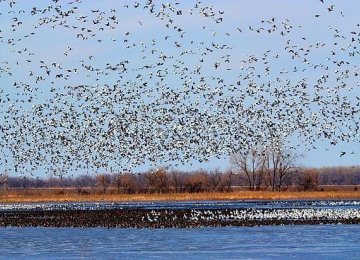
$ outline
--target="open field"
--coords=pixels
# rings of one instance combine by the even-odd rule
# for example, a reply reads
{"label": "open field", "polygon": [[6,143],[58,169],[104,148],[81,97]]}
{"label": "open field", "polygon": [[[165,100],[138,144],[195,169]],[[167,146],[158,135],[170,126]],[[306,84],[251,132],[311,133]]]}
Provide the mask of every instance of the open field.
{"label": "open field", "polygon": [[32,192],[28,191],[27,193],[11,192],[0,194],[0,203],[8,203],[55,202],[99,202],[103,201],[110,202],[150,201],[188,201],[197,200],[201,201],[210,200],[277,200],[300,199],[360,199],[360,191],[310,191],[306,192],[288,191],[281,192],[259,191],[240,191],[225,193],[216,192],[212,193],[178,193],[156,194],[93,194],[85,195],[57,192]]}

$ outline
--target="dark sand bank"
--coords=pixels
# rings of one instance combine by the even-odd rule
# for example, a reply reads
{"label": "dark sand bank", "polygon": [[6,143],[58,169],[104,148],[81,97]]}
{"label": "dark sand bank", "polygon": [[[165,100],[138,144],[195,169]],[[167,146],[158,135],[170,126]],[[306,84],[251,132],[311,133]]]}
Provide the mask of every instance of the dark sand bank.
{"label": "dark sand bank", "polygon": [[21,226],[26,227],[31,226],[54,227],[99,227],[138,228],[167,228],[176,227],[180,228],[210,226],[246,226],[269,225],[288,225],[311,224],[360,224],[360,210],[356,209],[336,210],[338,209],[195,209],[155,209],[107,209],[105,210],[29,210],[0,212],[0,226]]}

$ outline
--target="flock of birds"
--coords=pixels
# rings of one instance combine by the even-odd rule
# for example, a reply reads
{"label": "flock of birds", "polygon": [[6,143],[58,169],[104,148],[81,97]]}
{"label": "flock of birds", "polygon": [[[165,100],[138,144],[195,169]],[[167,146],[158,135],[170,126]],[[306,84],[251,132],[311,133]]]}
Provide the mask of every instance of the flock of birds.
{"label": "flock of birds", "polygon": [[[322,224],[339,223],[346,224],[358,224],[360,219],[360,210],[356,201],[323,201],[323,206],[300,206],[292,205],[281,207],[270,202],[264,207],[258,207],[254,205],[239,205],[235,208],[228,208],[223,204],[210,206],[203,202],[202,208],[196,208],[198,203],[175,203],[171,205],[167,203],[123,203],[60,203],[53,204],[49,203],[15,204],[0,205],[0,226],[23,226],[90,227],[102,226],[109,227],[134,227],[138,228],[151,227],[191,227],[214,226],[242,226],[265,225]],[[342,205],[343,203],[352,205]]]}
{"label": "flock of birds", "polygon": [[[184,218],[194,221],[212,221],[216,220],[221,222],[242,221],[255,221],[264,222],[274,220],[283,221],[287,220],[298,221],[325,220],[323,221],[334,220],[358,219],[360,216],[360,211],[357,209],[314,209],[308,208],[286,209],[276,209],[240,209],[218,210],[191,210],[190,215],[184,215]],[[156,216],[162,216],[153,211],[149,217],[147,218],[156,221]]]}
{"label": "flock of birds", "polygon": [[[297,149],[289,140],[298,140],[310,149],[316,149],[316,140],[326,140],[333,145],[343,142],[359,142],[360,104],[359,59],[360,25],[355,23],[350,31],[330,25],[325,33],[329,39],[313,39],[313,35],[307,36],[304,26],[295,24],[288,18],[271,17],[249,25],[243,23],[233,28],[227,22],[226,12],[207,4],[207,1],[163,1],[148,0],[125,3],[121,1],[109,5],[78,0],[53,0],[30,3],[26,1],[0,0],[0,50],[2,54],[0,66],[1,87],[0,92],[0,162],[2,171],[32,174],[40,169],[57,175],[80,170],[95,170],[120,171],[149,162],[184,163],[194,160],[205,161],[214,156],[224,156],[239,152],[246,152],[253,147],[280,149],[285,145]],[[346,21],[347,15],[336,6],[320,0],[319,13],[311,14],[315,22],[326,16],[340,17]],[[252,43],[251,53],[244,53],[242,43],[254,39]],[[258,41],[267,43],[276,42],[278,47],[270,48]]]}

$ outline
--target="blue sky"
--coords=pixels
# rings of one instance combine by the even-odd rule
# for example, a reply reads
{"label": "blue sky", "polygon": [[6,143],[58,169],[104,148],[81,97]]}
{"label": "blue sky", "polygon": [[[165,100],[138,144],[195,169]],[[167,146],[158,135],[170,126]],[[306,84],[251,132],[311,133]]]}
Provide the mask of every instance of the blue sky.
{"label": "blue sky", "polygon": [[[211,77],[220,77],[224,79],[224,85],[234,84],[239,74],[244,75],[254,68],[253,72],[262,76],[253,78],[257,84],[266,83],[280,78],[281,84],[287,80],[295,84],[305,77],[309,86],[308,91],[310,96],[315,95],[311,87],[325,73],[331,75],[326,87],[333,89],[339,83],[334,79],[338,69],[333,60],[346,60],[350,64],[343,66],[338,70],[358,71],[360,65],[358,57],[349,57],[348,52],[355,46],[359,46],[359,41],[351,42],[351,37],[357,37],[360,29],[357,25],[360,8],[357,1],[327,1],[321,2],[316,0],[296,1],[203,1],[203,6],[211,6],[218,17],[222,17],[222,22],[217,23],[212,19],[199,14],[194,7],[196,1],[181,1],[177,8],[183,9],[183,15],[173,15],[174,23],[185,30],[182,38],[176,30],[166,27],[166,19],[158,19],[142,8],[123,8],[124,4],[134,5],[133,1],[85,1],[71,5],[66,1],[59,2],[64,10],[68,10],[73,6],[78,6],[75,15],[66,19],[68,24],[78,29],[72,29],[57,25],[53,28],[49,25],[37,26],[40,18],[48,15],[38,14],[34,16],[28,14],[34,6],[42,10],[53,3],[42,0],[40,1],[17,1],[13,8],[9,8],[9,1],[0,2],[0,36],[2,41],[0,45],[1,65],[5,70],[9,67],[12,72],[11,77],[4,71],[0,73],[1,90],[16,99],[16,92],[13,87],[14,82],[26,82],[34,88],[38,87],[42,91],[37,91],[33,103],[23,105],[25,110],[52,97],[51,87],[62,89],[63,85],[96,84],[111,84],[117,81],[118,74],[114,73],[87,76],[86,71],[73,72],[83,63],[104,69],[107,63],[115,64],[128,59],[133,70],[128,72],[123,80],[137,81],[136,77],[140,72],[136,69],[143,65],[158,62],[161,54],[174,57],[168,68],[170,72],[174,64],[179,61],[189,68],[195,68],[205,45],[210,47],[214,43],[232,48],[208,53],[202,68],[202,74],[208,81],[209,88],[215,90],[222,87],[214,84]],[[305,156],[298,161],[301,166],[359,165],[359,136],[355,136],[352,140],[331,145],[328,140],[320,139],[310,145],[306,145],[306,141],[295,135],[288,138],[290,145],[298,146],[297,152]],[[50,77],[36,84],[34,75],[44,75],[44,69],[40,67],[42,61],[47,65],[56,63],[71,71],[68,81]],[[227,155],[218,160],[211,155],[208,163],[192,161],[175,167],[180,169],[191,170],[199,168],[216,168],[227,169],[230,165]],[[98,9],[105,12],[102,16],[107,17],[116,14],[118,22],[115,29],[101,30],[90,21],[100,14],[90,11]],[[359,79],[350,77],[343,79],[351,89],[342,89],[339,94],[346,97],[352,102],[356,101],[355,96],[359,96]],[[311,49],[307,58],[312,65],[302,63],[303,58],[292,58],[285,46],[289,46],[303,55],[307,49]],[[179,76],[169,73],[165,80],[166,85],[179,89],[183,83]],[[258,62],[251,64],[247,61],[253,56],[261,60],[268,51],[268,65]],[[232,55],[228,64],[222,60],[220,69],[214,69],[213,64],[227,54]],[[134,170],[146,170],[150,165],[145,163]],[[315,69],[317,63],[328,67],[329,70]],[[17,21],[23,22],[12,31],[11,24]],[[155,162],[157,166],[170,164],[166,161]],[[14,39],[15,45],[6,44],[8,39]],[[269,75],[264,75],[267,66],[271,69]],[[90,38],[82,41],[80,33]],[[193,75],[192,81],[197,81],[200,76]],[[150,76],[146,74],[145,79],[152,83]],[[275,30],[270,33],[266,32],[275,25]],[[346,155],[340,157],[341,151],[347,151]],[[161,1],[154,1],[159,8]],[[149,54],[156,48],[156,55]],[[177,48],[175,43],[181,43],[181,47]],[[117,13],[112,13],[110,9],[116,9]],[[139,1],[141,7],[146,1]],[[8,104],[1,104],[5,110]],[[336,131],[343,131],[341,127]],[[32,32],[36,33],[27,37]],[[324,45],[320,48],[314,47]]]}

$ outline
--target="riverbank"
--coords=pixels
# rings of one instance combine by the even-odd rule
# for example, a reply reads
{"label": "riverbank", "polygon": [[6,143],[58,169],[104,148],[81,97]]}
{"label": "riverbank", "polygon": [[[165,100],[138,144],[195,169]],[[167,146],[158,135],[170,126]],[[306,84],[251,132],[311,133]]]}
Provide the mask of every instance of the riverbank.
{"label": "riverbank", "polygon": [[313,191],[305,192],[287,191],[281,192],[259,191],[238,191],[226,193],[221,192],[207,193],[178,193],[156,194],[90,194],[86,195],[80,194],[70,194],[59,192],[30,192],[22,193],[16,192],[2,193],[0,196],[0,203],[25,203],[48,202],[122,202],[145,201],[201,201],[212,200],[216,201],[227,200],[293,200],[316,199],[322,200],[335,199],[360,199],[360,191]]}

